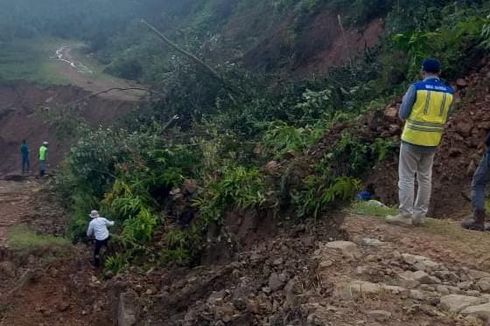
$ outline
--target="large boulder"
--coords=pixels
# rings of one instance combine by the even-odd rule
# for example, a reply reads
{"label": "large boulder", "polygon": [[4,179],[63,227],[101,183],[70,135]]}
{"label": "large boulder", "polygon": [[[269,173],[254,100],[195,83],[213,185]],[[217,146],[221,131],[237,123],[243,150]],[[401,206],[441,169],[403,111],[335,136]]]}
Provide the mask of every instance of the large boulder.
{"label": "large boulder", "polygon": [[0,276],[6,276],[10,278],[16,276],[16,268],[15,264],[9,261],[2,261],[4,262],[0,262]]}
{"label": "large boulder", "polygon": [[136,325],[137,321],[137,298],[135,293],[131,292],[121,293],[119,296],[117,312],[117,326],[132,326]]}
{"label": "large boulder", "polygon": [[488,301],[486,298],[469,296],[453,294],[449,295],[443,296],[440,300],[441,307],[445,310],[454,313],[458,313],[469,306],[473,306],[482,304]]}
{"label": "large boulder", "polygon": [[484,320],[488,322],[490,319],[490,303],[485,303],[487,304],[484,304],[473,306],[468,307],[461,311],[461,314],[474,316]]}
{"label": "large boulder", "polygon": [[324,246],[327,248],[339,250],[346,258],[355,259],[359,258],[361,257],[361,253],[358,248],[358,247],[355,243],[348,241],[332,241],[334,242],[329,242]]}

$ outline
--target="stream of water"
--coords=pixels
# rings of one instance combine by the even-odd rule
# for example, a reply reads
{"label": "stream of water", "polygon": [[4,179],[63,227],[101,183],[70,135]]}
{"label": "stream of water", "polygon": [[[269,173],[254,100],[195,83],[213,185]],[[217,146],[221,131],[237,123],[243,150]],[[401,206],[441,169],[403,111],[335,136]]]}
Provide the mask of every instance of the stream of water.
{"label": "stream of water", "polygon": [[76,62],[72,57],[69,52],[73,49],[69,46],[63,46],[56,50],[56,59],[60,61],[64,62],[68,64],[79,73],[88,74],[93,74],[93,71],[86,66],[80,62]]}

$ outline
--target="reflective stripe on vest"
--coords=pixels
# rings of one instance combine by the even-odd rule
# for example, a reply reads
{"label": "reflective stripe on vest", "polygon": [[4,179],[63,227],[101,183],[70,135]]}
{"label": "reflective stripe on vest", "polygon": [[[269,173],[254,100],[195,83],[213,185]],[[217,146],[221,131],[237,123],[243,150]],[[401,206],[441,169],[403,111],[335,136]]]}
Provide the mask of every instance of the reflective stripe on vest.
{"label": "reflective stripe on vest", "polygon": [[439,145],[442,138],[444,127],[448,117],[449,109],[453,101],[453,91],[451,87],[444,85],[439,79],[429,79],[429,80],[415,84],[416,92],[416,100],[414,104],[410,115],[405,124],[402,136],[402,141],[412,144],[422,146],[434,147]]}
{"label": "reflective stripe on vest", "polygon": [[47,151],[47,147],[43,146],[41,146],[39,150],[39,160],[43,160],[42,161],[46,160]]}

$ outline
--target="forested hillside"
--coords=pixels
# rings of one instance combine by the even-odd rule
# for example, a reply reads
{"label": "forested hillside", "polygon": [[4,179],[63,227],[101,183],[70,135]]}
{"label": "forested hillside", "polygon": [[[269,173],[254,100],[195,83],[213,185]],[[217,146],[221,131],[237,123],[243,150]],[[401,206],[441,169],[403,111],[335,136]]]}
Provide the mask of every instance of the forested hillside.
{"label": "forested hillside", "polygon": [[336,0],[271,1],[240,0],[225,1],[221,0],[191,1],[138,1],[122,0],[115,8],[110,0],[76,2],[68,0],[34,3],[28,0],[2,3],[0,38],[4,45],[10,41],[39,36],[49,36],[85,40],[100,60],[108,65],[107,70],[118,76],[147,81],[160,82],[179,65],[181,59],[160,44],[138,21],[143,18],[153,24],[178,44],[203,58],[211,64],[221,66],[225,69],[230,65],[238,64],[264,72],[298,72],[309,75],[322,76],[330,66],[346,63],[347,58],[363,53],[367,47],[372,48],[381,37],[410,31],[433,32],[439,27],[448,28],[464,16],[467,22],[478,15],[480,27],[485,17],[478,8],[485,5],[485,1],[456,1],[449,4],[445,1],[371,1],[357,0],[352,3]]}

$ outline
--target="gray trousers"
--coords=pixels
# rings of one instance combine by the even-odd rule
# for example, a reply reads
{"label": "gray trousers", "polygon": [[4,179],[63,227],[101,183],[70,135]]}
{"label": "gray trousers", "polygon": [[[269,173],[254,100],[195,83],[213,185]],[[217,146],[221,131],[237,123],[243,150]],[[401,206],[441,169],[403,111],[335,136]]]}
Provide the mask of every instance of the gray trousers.
{"label": "gray trousers", "polygon": [[486,186],[490,181],[490,162],[489,153],[486,153],[482,158],[480,162],[478,167],[473,176],[471,187],[471,198],[472,206],[473,210],[485,210],[485,194]]}
{"label": "gray trousers", "polygon": [[[400,148],[399,171],[399,205],[400,214],[407,216],[417,215],[425,217],[428,211],[429,207],[432,186],[431,182],[432,176],[432,170],[435,151],[426,152],[414,150],[410,145],[402,143]],[[415,187],[415,178],[417,178],[418,189],[416,197],[414,199]]]}

